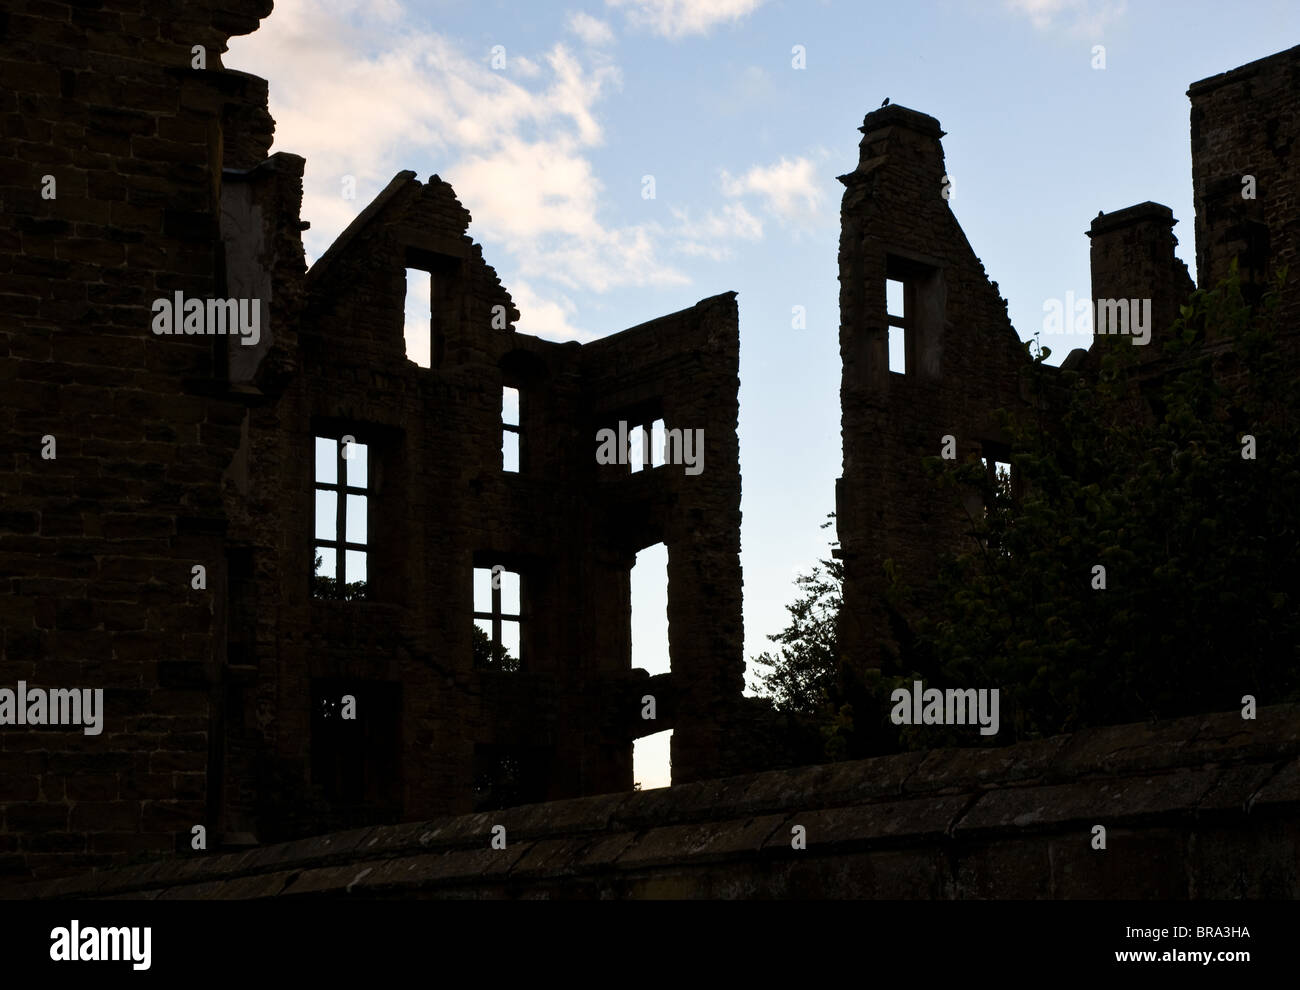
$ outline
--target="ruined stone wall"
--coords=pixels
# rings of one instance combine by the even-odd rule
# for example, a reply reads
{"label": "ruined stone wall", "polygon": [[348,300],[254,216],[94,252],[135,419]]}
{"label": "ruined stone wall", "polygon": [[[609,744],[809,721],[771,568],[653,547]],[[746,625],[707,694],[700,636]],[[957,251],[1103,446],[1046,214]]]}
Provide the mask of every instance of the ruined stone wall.
{"label": "ruined stone wall", "polygon": [[[255,406],[250,423],[249,487],[271,497],[230,496],[231,540],[246,553],[249,658],[231,688],[225,751],[223,832],[272,840],[341,827],[469,811],[475,806],[475,766],[484,749],[514,754],[533,800],[630,789],[632,739],[679,724],[691,749],[681,772],[702,776],[719,773],[725,756],[718,727],[742,690],[739,548],[739,474],[736,443],[738,338],[734,298],[721,297],[588,346],[554,344],[512,331],[519,312],[467,233],[471,216],[436,175],[423,185],[408,172],[399,174],[324,254],[308,274],[296,350],[285,363],[298,370],[277,400]],[[314,514],[314,437],[351,435],[368,449],[368,585],[364,601],[322,600],[311,593]],[[383,684],[398,698],[391,710],[362,709],[357,721],[393,738],[401,766],[388,797],[351,807],[322,794],[313,709],[326,682]],[[661,718],[646,723],[638,717],[648,680],[630,671],[629,574],[637,550],[660,538],[670,545],[675,675],[655,681],[664,701]],[[611,417],[651,409],[706,435],[704,472],[696,478],[676,466],[631,475],[629,466],[598,466],[596,432]],[[521,669],[515,673],[475,669],[472,648],[473,570],[495,561],[522,575]],[[431,272],[430,368],[407,359],[403,325],[407,268]],[[502,470],[502,386],[520,391],[520,471]],[[700,684],[686,710],[673,705]]]}
{"label": "ruined stone wall", "polygon": [[[632,726],[635,735],[673,727],[672,762],[674,783],[717,776],[741,764],[732,733],[744,683],[742,580],[740,561],[741,484],[738,441],[739,335],[735,295],[730,293],[704,300],[691,308],[586,345],[582,350],[584,378],[588,382],[592,429],[615,428],[620,420],[647,423],[662,417],[666,430],[699,431],[703,439],[703,460],[695,465],[673,464],[632,474],[627,467],[605,466],[598,469],[599,511],[608,542],[622,547],[623,559],[608,564],[625,575],[641,549],[663,541],[668,551],[668,608],[673,720]],[[608,664],[626,666],[628,661],[611,654]]]}
{"label": "ruined stone wall", "polygon": [[[242,511],[233,503],[233,538],[249,546],[255,573],[256,663],[232,700],[247,742],[231,737],[227,781],[257,780],[256,793],[227,809],[227,828],[265,838],[335,828],[357,814],[363,822],[470,808],[474,741],[494,742],[483,676],[471,671],[471,573],[474,549],[514,552],[536,534],[520,522],[521,504],[510,504],[501,470],[501,369],[480,351],[478,361],[421,369],[406,358],[403,331],[406,267],[417,245],[438,247],[446,264],[457,267],[454,335],[486,339],[493,304],[516,316],[511,301],[464,232],[469,216],[436,177],[426,186],[402,172],[317,263],[309,276],[296,365],[299,370],[279,400],[254,412],[251,483],[268,497]],[[314,686],[326,680],[377,682],[397,692],[396,708],[377,710],[367,701],[358,718],[376,732],[393,733],[400,750],[400,792],[361,808],[331,808],[312,779]],[[345,602],[312,598],[315,437],[348,435],[368,449],[367,599]],[[471,335],[463,325],[478,321],[485,333]],[[546,692],[539,689],[538,709],[548,711]],[[536,669],[513,676],[532,682]]]}
{"label": "ruined stone wall", "polygon": [[[225,340],[151,334],[151,302],[179,291],[193,298],[223,294],[219,221],[223,166],[244,168],[265,157],[271,134],[263,81],[221,69],[220,56],[230,35],[251,32],[271,7],[263,0],[68,3],[15,0],[0,13],[0,276],[0,452],[0,685],[105,689],[103,734],[88,737],[77,728],[6,728],[0,735],[0,875],[21,876],[76,871],[187,845],[190,827],[206,822],[212,695],[222,661],[224,529],[221,480],[239,446],[245,409],[225,387]],[[207,589],[190,587],[195,564],[207,567]],[[206,51],[206,69],[193,68],[196,44]],[[45,436],[55,438],[54,457],[42,457]],[[222,134],[230,120],[239,120],[240,137]]]}
{"label": "ruined stone wall", "polygon": [[[1090,730],[1002,748],[939,750],[714,780],[656,790],[578,799],[392,827],[361,829],[228,855],[190,857],[6,890],[3,897],[48,899],[459,898],[672,898],[1103,899],[1162,900],[1300,897],[1300,706],[1262,708],[1254,722],[1236,712]],[[492,828],[505,828],[505,848],[492,848]],[[806,848],[794,849],[794,827],[803,826]],[[1097,825],[1105,828],[1105,849],[1097,848]]]}
{"label": "ruined stone wall", "polygon": [[[1028,363],[995,284],[990,283],[943,196],[945,173],[939,123],[933,118],[897,105],[872,112],[865,117],[858,167],[840,179],[846,187],[841,209],[840,272],[843,474],[837,483],[837,524],[844,567],[844,610],[840,633],[841,654],[857,667],[888,667],[894,647],[884,606],[884,560],[893,559],[906,583],[921,588],[936,572],[938,554],[956,547],[971,525],[964,511],[939,494],[923,469],[922,458],[940,455],[944,435],[955,437],[957,460],[979,454],[1002,440],[993,412],[1020,402],[1018,370]],[[906,373],[889,371],[886,279],[909,282],[909,318]]]}
{"label": "ruined stone wall", "polygon": [[[630,671],[628,573],[636,548],[623,531],[656,527],[673,546],[679,665],[694,677],[740,692],[739,479],[735,438],[738,341],[734,300],[715,301],[624,336],[584,361],[577,344],[558,345],[513,332],[520,313],[466,231],[471,218],[444,181],[400,173],[305,276],[299,218],[304,160],[285,153],[266,158],[273,132],[264,80],[220,67],[227,37],[255,29],[270,2],[137,4],[124,0],[95,6],[21,2],[1,16],[4,142],[0,150],[1,371],[7,400],[0,416],[7,470],[0,474],[1,685],[104,688],[108,715],[102,736],[7,727],[0,737],[0,874],[45,876],[188,845],[192,825],[206,825],[212,847],[471,809],[478,749],[527,750],[530,794],[549,799],[631,787],[631,740],[644,732],[638,700],[652,682],[663,698],[661,729],[676,717],[672,683]],[[330,602],[312,597],[314,437],[352,433],[371,450],[367,600]],[[706,430],[708,474],[676,488],[668,470],[636,482],[597,478],[595,425],[619,375],[645,378],[656,401]],[[374,693],[361,714],[365,739],[399,764],[361,807],[324,799],[313,763],[322,686],[360,683]],[[525,575],[523,671],[511,674],[473,669],[471,571],[491,559]],[[221,337],[151,334],[153,299],[184,296],[255,299],[263,333],[254,347]],[[431,272],[431,369],[408,361],[402,334],[406,268]],[[501,386],[521,389],[522,472],[502,473]],[[685,772],[718,772],[723,757],[716,737]],[[684,641],[687,622],[714,630],[697,644]],[[648,491],[658,508],[630,526]],[[693,708],[688,735],[714,714]],[[205,567],[205,587],[191,587],[193,565]],[[47,174],[58,184],[52,199],[40,195]],[[47,434],[58,456],[40,457]]]}
{"label": "ruined stone wall", "polygon": [[[1188,92],[1191,103],[1191,142],[1196,219],[1196,254],[1199,286],[1206,289],[1226,275],[1230,262],[1237,259],[1243,282],[1260,287],[1277,268],[1288,265],[1293,273],[1300,258],[1300,178],[1293,155],[1300,155],[1300,45],[1190,85]],[[1282,325],[1292,330],[1300,314],[1300,292],[1292,278],[1286,291]],[[1243,198],[1243,177],[1254,176],[1253,198]]]}

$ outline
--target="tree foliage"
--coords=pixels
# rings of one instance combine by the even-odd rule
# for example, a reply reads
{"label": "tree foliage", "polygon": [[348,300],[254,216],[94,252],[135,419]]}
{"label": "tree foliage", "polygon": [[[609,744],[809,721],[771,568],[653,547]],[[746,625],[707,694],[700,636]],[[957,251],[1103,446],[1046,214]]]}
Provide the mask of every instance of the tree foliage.
{"label": "tree foliage", "polygon": [[491,639],[484,630],[476,624],[473,627],[473,656],[475,669],[514,673],[520,669],[520,660],[512,656],[503,645],[493,646]]}
{"label": "tree foliage", "polygon": [[[842,604],[842,562],[832,558],[821,560],[810,573],[798,575],[795,582],[802,595],[786,607],[790,615],[789,625],[779,633],[769,635],[768,639],[780,645],[779,654],[765,652],[751,661],[764,669],[750,686],[752,691],[771,698],[778,709],[804,716],[812,715],[822,710],[832,698],[837,652],[837,620]],[[833,524],[829,521],[821,527],[827,528]]]}
{"label": "tree foliage", "polygon": [[[341,584],[336,578],[327,577],[314,573],[311,580],[312,596],[317,599],[350,601],[367,599],[367,582],[363,580]],[[323,561],[322,555],[317,554],[315,557],[314,570],[319,571]]]}

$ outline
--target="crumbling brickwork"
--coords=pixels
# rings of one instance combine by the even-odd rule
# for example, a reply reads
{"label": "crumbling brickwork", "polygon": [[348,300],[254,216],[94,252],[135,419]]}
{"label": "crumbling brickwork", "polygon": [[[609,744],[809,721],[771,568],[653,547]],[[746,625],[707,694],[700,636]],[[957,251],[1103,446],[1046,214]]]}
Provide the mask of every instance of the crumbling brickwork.
{"label": "crumbling brickwork", "polygon": [[[1199,286],[1208,288],[1227,274],[1229,264],[1236,259],[1244,283],[1259,290],[1275,270],[1287,265],[1294,274],[1300,255],[1300,174],[1294,154],[1300,154],[1300,50],[1299,46],[1192,84],[1187,93],[1192,103],[1191,120],[1192,175],[1196,213],[1196,254]],[[1300,314],[1300,299],[1295,278],[1289,279],[1283,296],[1282,325],[1293,329]]]}
{"label": "crumbling brickwork", "polygon": [[[0,441],[0,576],[0,684],[104,689],[104,726],[99,736],[72,729],[8,727],[0,734],[0,872],[8,876],[47,875],[185,847],[191,826],[206,821],[214,675],[224,661],[219,596],[192,588],[192,566],[207,565],[210,590],[217,581],[226,527],[220,481],[238,447],[244,411],[224,384],[224,339],[150,336],[151,301],[179,290],[198,297],[223,294],[219,226],[223,166],[244,167],[265,157],[271,133],[264,82],[220,68],[227,38],[253,30],[271,6],[262,0],[226,0],[218,6],[177,1],[147,4],[108,1],[100,5],[12,2],[0,16],[0,116],[6,123],[0,146]],[[244,133],[222,143],[227,120],[238,120]],[[196,45],[206,54],[206,69],[194,68]]]}
{"label": "crumbling brickwork", "polygon": [[[633,739],[673,728],[673,779],[695,791],[588,799],[632,808],[628,864],[674,861],[696,811],[645,843],[635,837],[666,804],[720,801],[708,781],[746,765],[742,680],[737,306],[729,292],[585,346],[547,342],[516,331],[521,314],[469,235],[471,217],[445,181],[400,172],[308,272],[301,243],[303,158],[271,149],[266,81],[220,65],[228,38],[255,30],[270,0],[102,0],[94,4],[13,0],[0,19],[0,687],[103,689],[102,732],[6,724],[0,734],[0,878],[37,880],[191,848],[192,829],[206,827],[209,849],[630,789]],[[922,579],[969,528],[965,510],[934,497],[920,463],[953,436],[957,457],[1005,454],[993,410],[1018,404],[1025,354],[1000,297],[948,208],[938,121],[896,105],[867,115],[857,168],[845,176],[840,257],[844,470],[835,493],[845,574],[842,651],[863,667],[887,667],[896,649],[883,597],[885,560]],[[1254,285],[1296,255],[1295,173],[1288,166],[1299,98],[1296,48],[1191,87],[1197,250],[1202,286],[1237,259]],[[1093,292],[1152,297],[1162,321],[1191,287],[1173,253],[1172,216],[1159,204],[1142,204],[1093,221]],[[629,573],[639,549],[666,544],[671,675],[631,670]],[[815,793],[814,778],[746,781],[761,798],[716,829],[717,850],[786,843],[746,829],[784,826],[790,793]],[[598,438],[657,423],[696,438],[697,459],[641,469],[600,459]],[[188,300],[252,302],[258,339],[158,329],[158,301]],[[1008,829],[1020,808],[994,792],[936,796],[916,834]],[[494,588],[486,656],[474,632],[476,572],[519,575],[518,655],[498,656],[502,609]],[[980,879],[1026,848],[1055,863],[1052,838],[972,857],[968,879],[944,877],[931,849],[917,859],[937,896],[1007,892]],[[867,808],[845,826],[833,796],[818,813],[865,877],[876,869],[851,843],[872,841],[883,794],[869,781]],[[403,324],[408,270],[430,277],[429,368],[408,359]],[[1295,762],[1284,772],[1251,764],[1229,792],[1292,809]],[[363,497],[365,528],[322,534],[321,497],[345,507]],[[1212,767],[1191,799],[1170,798],[1160,812],[1213,806],[1221,772]],[[783,892],[825,891],[842,869],[832,856],[808,881],[789,871]],[[1167,882],[1232,892],[1232,878],[1200,863],[1194,881],[1172,867]],[[1294,896],[1294,871],[1279,870],[1247,891]],[[321,539],[338,547],[336,578],[313,573]],[[620,890],[698,890],[641,873]],[[351,545],[366,556],[364,590],[344,580]],[[924,756],[852,771],[909,776]],[[904,367],[890,371],[890,329],[902,331]],[[502,464],[503,431],[518,442],[518,471]],[[503,390],[519,393],[518,421],[503,419]],[[745,862],[717,883],[744,886],[753,868]],[[1044,767],[1056,758],[1049,739],[1033,752]],[[323,480],[318,441],[337,455]],[[1244,173],[1256,178],[1257,198],[1241,199]]]}
{"label": "crumbling brickwork", "polygon": [[[844,613],[840,625],[841,654],[853,669],[888,668],[898,649],[884,595],[886,561],[893,561],[906,583],[923,588],[937,573],[938,557],[967,535],[976,505],[957,506],[925,477],[921,460],[940,453],[941,436],[953,436],[957,461],[978,453],[996,459],[1007,456],[992,413],[1024,402],[1017,379],[1027,360],[998,295],[947,206],[940,125],[933,118],[895,104],[866,115],[857,169],[845,176],[840,249],[843,475],[837,484],[838,530],[844,563]],[[1198,285],[1210,289],[1236,260],[1248,291],[1258,292],[1273,273],[1295,261],[1300,240],[1297,175],[1290,158],[1300,126],[1300,48],[1294,48],[1190,86]],[[1090,226],[1092,300],[1150,301],[1150,340],[1138,351],[1149,384],[1162,373],[1161,350],[1170,326],[1195,286],[1175,252],[1174,219],[1167,206],[1146,202],[1095,217]],[[1064,367],[1094,373],[1106,348],[1132,345],[1132,339],[1098,324],[1091,348],[1070,353]],[[1300,303],[1292,278],[1283,291],[1280,328],[1292,337]],[[906,337],[906,367],[889,370],[888,335],[898,323]],[[905,313],[888,313],[886,280],[902,281]]]}
{"label": "crumbling brickwork", "polygon": [[[963,510],[934,494],[921,458],[941,455],[945,436],[954,437],[956,458],[1000,452],[1004,440],[992,413],[1020,402],[1018,371],[1028,360],[1007,315],[1006,305],[956,222],[943,191],[946,178],[939,123],[932,117],[894,104],[870,113],[863,122],[858,168],[839,179],[846,187],[841,208],[840,273],[843,475],[837,483],[837,523],[844,568],[844,603],[840,631],[840,652],[859,667],[889,667],[895,646],[884,604],[885,560],[891,560],[907,575],[932,575],[941,552],[954,549],[971,525]],[[889,316],[905,318],[906,370],[890,371],[888,354]],[[887,314],[887,280],[903,283],[904,313]]]}
{"label": "crumbling brickwork", "polygon": [[[476,765],[493,752],[520,764],[519,796],[543,800],[632,787],[631,741],[642,734],[675,727],[674,777],[683,780],[712,775],[725,765],[723,747],[713,734],[741,690],[738,448],[735,442],[738,342],[735,302],[729,295],[585,346],[551,343],[510,330],[519,313],[466,231],[471,217],[440,178],[421,185],[410,172],[399,174],[314,265],[307,278],[296,373],[277,400],[254,407],[249,429],[246,491],[231,491],[232,545],[245,547],[255,579],[245,584],[254,631],[246,671],[231,698],[241,732],[229,735],[223,833],[300,834],[356,823],[473,810]],[[284,783],[312,779],[314,684],[386,684],[401,697],[393,712],[361,712],[358,721],[391,719],[400,754],[387,799],[344,808],[306,789],[286,795]],[[326,600],[312,597],[314,437],[344,435],[368,447],[370,482],[368,587],[363,601]],[[672,673],[649,683],[630,672],[629,575],[637,551],[661,540],[668,546]],[[472,639],[473,570],[498,561],[522,576],[520,671],[476,671]],[[654,420],[704,431],[704,470],[692,477],[678,464],[632,473],[629,465],[598,465],[595,439],[600,428]],[[419,368],[404,354],[403,313],[407,268],[431,272],[431,368]],[[519,472],[502,470],[502,388],[519,389]],[[640,718],[646,691],[658,702],[655,720]],[[240,793],[239,783],[267,779],[259,793]]]}
{"label": "crumbling brickwork", "polygon": [[[3,469],[0,473],[0,685],[104,688],[103,732],[7,725],[0,735],[0,875],[39,878],[184,849],[200,824],[211,848],[513,802],[631,789],[633,738],[674,727],[677,779],[716,776],[735,758],[724,725],[741,692],[737,309],[729,294],[588,346],[548,343],[513,331],[520,314],[467,233],[470,217],[445,182],[401,173],[306,274],[299,221],[303,159],[268,152],[273,132],[264,80],[220,66],[228,37],[255,30],[270,0],[75,5],[22,1],[1,14],[0,276]],[[367,592],[355,601],[321,597],[313,576],[315,439],[350,436],[367,449]],[[630,668],[629,572],[638,550],[660,540],[669,547],[672,674],[651,678]],[[473,569],[493,561],[523,575],[522,670],[478,670],[473,638]],[[671,464],[643,471],[597,463],[597,430],[622,418],[651,416],[702,436],[702,472]],[[256,340],[185,332],[159,334],[154,301],[252,300],[262,331]],[[430,368],[406,359],[402,325],[407,268],[431,272]],[[520,390],[521,471],[502,471],[502,386]],[[336,735],[345,696],[357,706],[354,736]],[[659,699],[655,720],[641,718],[646,693]]]}

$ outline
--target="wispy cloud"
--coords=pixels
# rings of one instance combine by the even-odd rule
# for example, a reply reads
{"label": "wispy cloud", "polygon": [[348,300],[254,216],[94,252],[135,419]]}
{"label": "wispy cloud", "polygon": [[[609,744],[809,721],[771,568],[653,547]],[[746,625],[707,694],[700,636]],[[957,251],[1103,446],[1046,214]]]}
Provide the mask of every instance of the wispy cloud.
{"label": "wispy cloud", "polygon": [[[277,121],[276,147],[306,156],[303,215],[314,225],[305,238],[309,257],[318,257],[343,228],[398,170],[415,167],[422,177],[435,171],[452,184],[474,219],[471,236],[505,243],[521,275],[535,282],[519,305],[526,322],[551,326],[570,336],[572,308],[545,297],[548,283],[599,293],[616,287],[682,284],[689,278],[665,259],[664,231],[657,223],[610,224],[602,217],[602,188],[588,155],[604,141],[597,104],[621,83],[618,67],[602,56],[589,64],[560,42],[538,54],[508,53],[505,69],[493,70],[489,51],[467,51],[452,39],[412,24],[394,0],[278,0],[275,12],[254,35],[234,40],[226,64],[270,78],[272,112]],[[355,176],[356,199],[343,199],[344,177]],[[578,29],[598,38],[595,17]]]}
{"label": "wispy cloud", "polygon": [[1093,38],[1099,37],[1107,25],[1123,16],[1126,10],[1125,0],[1004,0],[1006,8],[1014,13],[1028,17],[1033,26],[1040,30],[1062,30],[1074,36]]}
{"label": "wispy cloud", "polygon": [[606,0],[607,6],[626,9],[628,21],[631,25],[674,40],[695,34],[706,34],[718,24],[740,20],[760,7],[765,0]]}
{"label": "wispy cloud", "polygon": [[594,47],[606,47],[614,43],[615,35],[608,23],[585,12],[577,12],[570,15],[567,24],[568,29],[588,45]]}
{"label": "wispy cloud", "polygon": [[729,259],[732,255],[732,244],[737,241],[759,241],[763,236],[763,224],[741,203],[729,203],[719,211],[709,210],[699,217],[693,217],[688,209],[675,207],[670,210],[677,223],[671,231],[675,241],[674,250],[687,256],[704,257],[717,261]]}
{"label": "wispy cloud", "polygon": [[536,293],[531,283],[523,279],[516,279],[510,287],[512,298],[524,317],[517,329],[523,332],[553,340],[587,342],[596,338],[596,334],[575,327],[571,321],[579,309],[572,300],[563,294],[552,294],[546,298]]}
{"label": "wispy cloud", "polygon": [[724,170],[721,176],[723,193],[731,197],[753,196],[757,198],[765,211],[787,225],[796,226],[807,226],[819,216],[825,196],[820,184],[821,176],[812,158],[803,156],[792,159],[782,157],[779,161],[769,165],[754,165],[737,178]]}

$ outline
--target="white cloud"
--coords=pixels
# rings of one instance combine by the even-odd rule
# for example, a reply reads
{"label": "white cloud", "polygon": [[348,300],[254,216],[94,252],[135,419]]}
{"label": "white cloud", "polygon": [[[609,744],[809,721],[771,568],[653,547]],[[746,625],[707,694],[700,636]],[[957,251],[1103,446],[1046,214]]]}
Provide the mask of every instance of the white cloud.
{"label": "white cloud", "polygon": [[757,241],[763,237],[763,223],[740,202],[725,205],[721,211],[708,211],[700,219],[693,219],[687,209],[674,207],[671,211],[677,223],[672,232],[676,240],[675,250],[686,255],[707,257],[716,261],[728,259],[732,254],[730,245],[725,242],[734,240]]}
{"label": "white cloud", "polygon": [[743,19],[760,6],[765,0],[606,0],[607,6],[627,9],[628,20],[633,25],[674,40],[693,34],[705,34],[717,24]]}
{"label": "white cloud", "polygon": [[530,282],[517,278],[511,287],[512,298],[522,315],[516,329],[522,332],[556,341],[576,340],[584,343],[594,339],[596,335],[574,327],[570,320],[577,313],[577,307],[572,300],[562,294],[554,298],[544,298],[538,295]]}
{"label": "white cloud", "polygon": [[[450,183],[473,217],[471,237],[503,241],[521,276],[531,280],[536,320],[560,333],[573,333],[564,304],[549,310],[539,298],[547,283],[598,292],[618,287],[689,283],[689,278],[662,258],[665,230],[653,223],[611,225],[602,218],[602,189],[587,155],[604,140],[596,106],[621,81],[617,67],[602,58],[589,65],[560,43],[532,58],[510,51],[505,70],[491,70],[487,51],[471,51],[394,13],[395,0],[278,0],[274,13],[255,34],[233,40],[225,64],[269,78],[271,111],[277,122],[275,148],[306,156],[303,217],[313,223],[305,238],[309,257],[316,257],[400,169],[414,168],[422,180],[435,171]],[[344,175],[356,176],[356,199],[343,200],[341,182]],[[489,253],[489,261],[501,267],[506,260]]]}
{"label": "white cloud", "polygon": [[533,60],[521,55],[515,55],[510,59],[509,64],[513,71],[527,78],[536,78],[542,74],[542,68]]}
{"label": "white cloud", "polygon": [[1028,17],[1033,26],[1040,30],[1060,29],[1076,36],[1095,38],[1102,34],[1106,25],[1122,16],[1126,9],[1125,0],[1004,0],[1006,8],[1014,13]]}
{"label": "white cloud", "polygon": [[588,45],[594,47],[604,47],[613,44],[615,39],[614,32],[606,22],[584,12],[578,12],[570,15],[567,26],[570,31],[575,34]]}
{"label": "white cloud", "polygon": [[783,157],[777,162],[769,166],[755,165],[739,177],[734,177],[724,170],[721,176],[723,192],[732,197],[751,195],[759,198],[765,210],[787,224],[805,225],[819,214],[824,195],[820,187],[817,168],[810,158],[801,156],[792,160]]}

